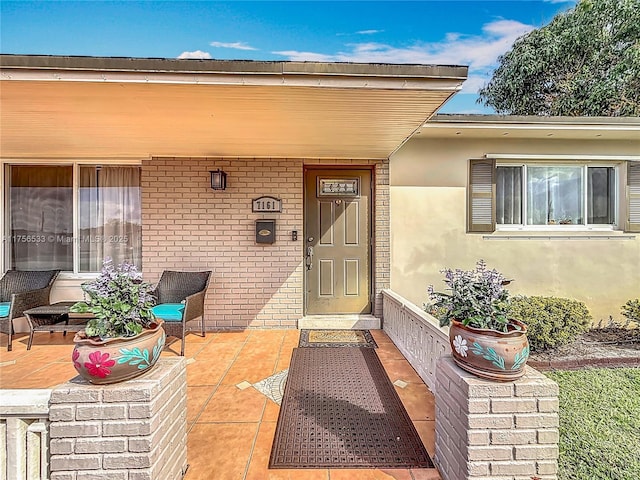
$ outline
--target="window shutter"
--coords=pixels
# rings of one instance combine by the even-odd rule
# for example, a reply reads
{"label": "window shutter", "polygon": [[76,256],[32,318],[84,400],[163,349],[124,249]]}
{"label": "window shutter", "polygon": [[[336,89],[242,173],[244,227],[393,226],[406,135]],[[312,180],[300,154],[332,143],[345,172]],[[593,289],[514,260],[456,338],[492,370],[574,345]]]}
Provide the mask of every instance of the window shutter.
{"label": "window shutter", "polygon": [[495,229],[495,160],[487,159],[470,159],[469,176],[468,199],[468,232],[493,232]]}
{"label": "window shutter", "polygon": [[640,163],[628,162],[627,177],[627,207],[628,221],[626,227],[626,231],[631,232],[640,232]]}

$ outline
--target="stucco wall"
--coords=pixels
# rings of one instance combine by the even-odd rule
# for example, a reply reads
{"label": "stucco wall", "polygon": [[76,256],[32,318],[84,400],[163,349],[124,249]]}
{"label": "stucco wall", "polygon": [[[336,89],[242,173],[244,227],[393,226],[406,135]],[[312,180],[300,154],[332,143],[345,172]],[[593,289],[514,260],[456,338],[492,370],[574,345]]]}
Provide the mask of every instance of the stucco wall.
{"label": "stucco wall", "polygon": [[468,269],[480,258],[515,281],[509,287],[513,294],[560,296],[578,299],[586,303],[595,319],[621,318],[620,308],[629,298],[637,298],[640,293],[640,235],[611,232],[607,237],[582,234],[570,235],[566,238],[549,238],[549,232],[529,235],[525,238],[506,238],[506,233],[480,234],[466,234],[466,189],[469,158],[479,158],[488,153],[528,154],[637,155],[639,144],[635,142],[499,139],[411,139],[390,160],[391,247],[391,288],[419,306],[427,299],[426,288],[430,283],[439,288],[444,287],[440,270],[446,267]]}

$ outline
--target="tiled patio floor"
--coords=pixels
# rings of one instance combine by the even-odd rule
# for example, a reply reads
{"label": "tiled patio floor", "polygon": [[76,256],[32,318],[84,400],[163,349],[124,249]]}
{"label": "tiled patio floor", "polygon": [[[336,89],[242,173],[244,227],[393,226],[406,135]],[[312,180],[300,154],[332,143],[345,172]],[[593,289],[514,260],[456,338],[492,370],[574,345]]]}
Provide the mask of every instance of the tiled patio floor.
{"label": "tiled patio floor", "polygon": [[[247,330],[245,331],[208,333],[205,338],[192,334],[188,336],[186,346],[188,390],[187,408],[189,469],[184,480],[303,479],[341,480],[386,479],[440,480],[436,469],[354,469],[268,470],[268,461],[280,406],[252,387],[241,389],[235,386],[244,382],[254,383],[288,368],[292,350],[298,345],[299,330]],[[6,335],[0,335],[0,388],[49,388],[76,376],[70,360],[72,335],[38,333],[31,351],[26,351],[27,335],[16,335],[11,353],[6,351]],[[406,387],[396,389],[430,455],[434,454],[435,413],[433,396],[406,360],[382,331],[371,331],[378,345],[377,352],[392,382],[401,380],[407,383]],[[175,342],[163,352],[163,356],[176,356],[179,352],[179,342]]]}

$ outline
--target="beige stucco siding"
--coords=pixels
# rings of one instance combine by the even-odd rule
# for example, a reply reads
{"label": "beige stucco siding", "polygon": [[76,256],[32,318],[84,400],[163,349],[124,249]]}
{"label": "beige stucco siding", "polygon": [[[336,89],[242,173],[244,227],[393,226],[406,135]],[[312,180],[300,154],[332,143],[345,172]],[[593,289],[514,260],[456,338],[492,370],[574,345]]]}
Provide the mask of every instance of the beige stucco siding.
{"label": "beige stucco siding", "polygon": [[640,296],[640,235],[625,234],[620,231],[611,232],[605,237],[599,232],[588,237],[588,232],[567,235],[571,238],[554,238],[552,232],[536,233],[516,233],[466,234],[466,189],[469,158],[481,158],[487,153],[566,155],[638,155],[638,143],[597,141],[476,139],[418,139],[412,140],[393,156],[390,163],[391,288],[420,306],[427,299],[426,288],[430,283],[439,288],[445,287],[439,271],[445,267],[471,269],[480,257],[515,281],[509,288],[513,294],[560,296],[578,299],[586,303],[595,319],[621,318],[620,308],[628,299]]}

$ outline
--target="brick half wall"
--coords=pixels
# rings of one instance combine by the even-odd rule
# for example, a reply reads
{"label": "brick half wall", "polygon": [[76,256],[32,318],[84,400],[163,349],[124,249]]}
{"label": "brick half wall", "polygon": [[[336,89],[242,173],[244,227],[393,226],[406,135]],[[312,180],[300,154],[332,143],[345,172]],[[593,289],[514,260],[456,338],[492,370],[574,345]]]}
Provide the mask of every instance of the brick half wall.
{"label": "brick half wall", "polygon": [[73,379],[54,388],[51,394],[49,414],[50,426],[50,480],[181,480],[187,468],[187,455],[186,404],[187,400],[186,359],[161,358],[152,370],[135,379],[111,385],[93,385],[83,380]]}
{"label": "brick half wall", "polygon": [[456,366],[451,356],[440,357],[437,363],[435,396],[436,402],[436,456],[435,461],[443,480],[556,480],[558,467],[559,417],[558,384],[528,366],[523,377],[513,382],[493,382],[476,377]]}

